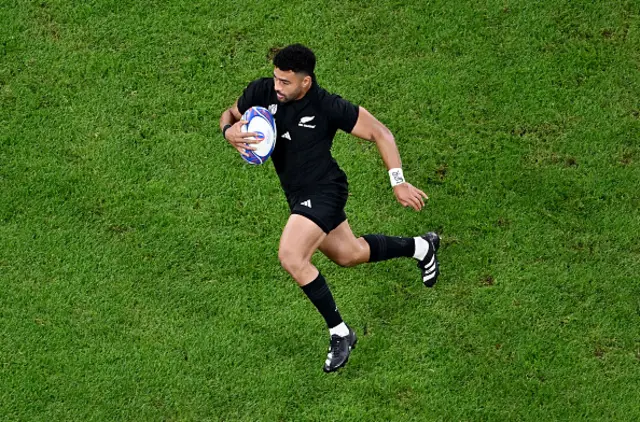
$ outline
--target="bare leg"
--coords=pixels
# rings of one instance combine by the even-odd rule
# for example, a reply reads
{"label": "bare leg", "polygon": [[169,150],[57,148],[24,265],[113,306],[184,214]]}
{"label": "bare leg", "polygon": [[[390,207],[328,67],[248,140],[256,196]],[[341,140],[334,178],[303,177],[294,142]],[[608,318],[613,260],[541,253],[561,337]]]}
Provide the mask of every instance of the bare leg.
{"label": "bare leg", "polygon": [[292,214],[289,219],[284,229],[280,240],[279,253],[279,259],[284,269],[292,276],[299,286],[307,285],[315,279],[319,273],[315,266],[311,262],[311,258],[322,242],[327,236],[317,225],[307,218],[297,214]]}
{"label": "bare leg", "polygon": [[356,238],[346,220],[325,237],[319,247],[320,251],[326,256],[338,265],[345,267],[352,267],[369,261],[370,255],[370,250],[369,245],[362,237]]}
{"label": "bare leg", "polygon": [[[319,226],[306,217],[296,214],[292,214],[284,228],[280,243],[279,258],[282,265],[285,269],[295,280],[326,321],[330,334],[330,345],[323,369],[327,372],[332,372],[345,365],[357,341],[356,334],[343,321],[325,279],[311,262],[312,255],[328,237]],[[340,239],[337,233],[334,237],[336,245]],[[347,224],[345,236],[351,232]],[[364,251],[360,251],[364,260]],[[358,245],[357,241],[351,245]]]}

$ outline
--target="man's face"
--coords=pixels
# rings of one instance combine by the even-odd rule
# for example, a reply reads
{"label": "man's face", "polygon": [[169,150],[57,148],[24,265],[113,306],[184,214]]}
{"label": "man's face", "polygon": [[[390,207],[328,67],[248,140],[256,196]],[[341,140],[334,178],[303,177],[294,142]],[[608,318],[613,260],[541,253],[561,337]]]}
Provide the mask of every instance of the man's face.
{"label": "man's face", "polygon": [[274,81],[276,94],[279,102],[284,103],[302,98],[304,95],[311,82],[311,77],[302,73],[296,73],[290,70],[288,71],[282,71],[276,67],[274,70]]}

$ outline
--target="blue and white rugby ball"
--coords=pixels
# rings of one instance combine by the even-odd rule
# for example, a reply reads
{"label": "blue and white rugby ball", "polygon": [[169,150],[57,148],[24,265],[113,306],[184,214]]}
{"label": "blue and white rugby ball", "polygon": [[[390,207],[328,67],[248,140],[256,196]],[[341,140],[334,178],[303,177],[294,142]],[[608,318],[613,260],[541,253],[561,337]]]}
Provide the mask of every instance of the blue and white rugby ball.
{"label": "blue and white rugby ball", "polygon": [[250,144],[257,150],[244,149],[248,156],[241,156],[244,160],[253,165],[258,165],[266,162],[272,153],[275,147],[277,134],[275,121],[272,114],[265,108],[258,106],[250,107],[243,115],[242,120],[249,122],[241,127],[242,132],[256,132],[262,141],[255,144]]}

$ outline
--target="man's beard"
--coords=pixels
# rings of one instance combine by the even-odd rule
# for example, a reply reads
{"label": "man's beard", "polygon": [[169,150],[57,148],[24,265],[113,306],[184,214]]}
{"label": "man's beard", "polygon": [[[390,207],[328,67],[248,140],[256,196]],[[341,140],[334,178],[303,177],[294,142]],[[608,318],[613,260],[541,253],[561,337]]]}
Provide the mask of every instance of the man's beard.
{"label": "man's beard", "polygon": [[[295,93],[290,97],[286,96],[282,94],[279,95],[282,95],[283,99],[277,98],[278,102],[282,104],[282,103],[286,103],[291,101],[292,99],[297,97],[297,94]],[[280,94],[277,92],[276,90],[276,94]]]}

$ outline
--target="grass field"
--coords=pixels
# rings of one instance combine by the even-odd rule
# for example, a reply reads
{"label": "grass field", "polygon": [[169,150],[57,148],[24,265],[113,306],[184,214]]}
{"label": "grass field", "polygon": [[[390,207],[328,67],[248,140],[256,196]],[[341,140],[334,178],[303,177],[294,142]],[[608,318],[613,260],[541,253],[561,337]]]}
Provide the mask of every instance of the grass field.
{"label": "grass field", "polygon": [[[365,1],[286,2],[1,0],[0,7],[0,421],[279,421],[332,420],[457,421],[640,420],[640,3],[636,1]],[[350,178],[349,221],[356,234],[416,235],[435,228],[443,235],[441,278],[434,289],[424,289],[413,261],[399,260],[343,270],[320,255],[313,260],[329,281],[342,313],[361,339],[347,367],[337,375],[321,373],[328,339],[323,320],[278,263],[277,244],[288,210],[271,165],[248,167],[219,134],[218,118],[252,79],[271,74],[270,50],[294,42],[306,43],[318,54],[318,79],[325,88],[369,109],[393,131],[403,158],[405,177],[431,195],[428,207],[418,214],[396,204],[375,146],[340,133],[333,153]]]}

